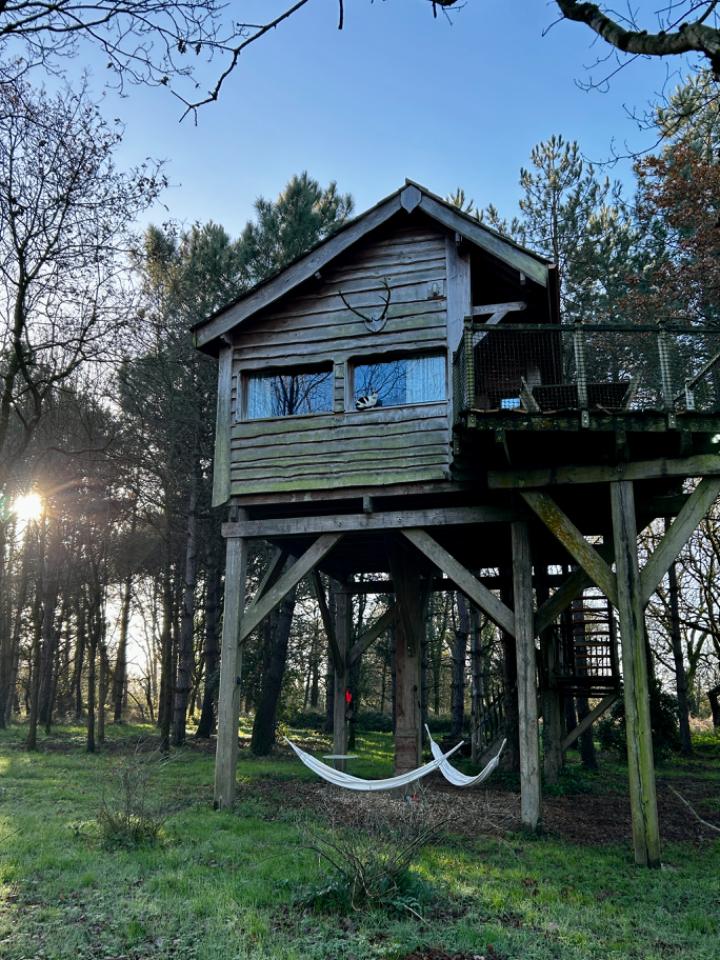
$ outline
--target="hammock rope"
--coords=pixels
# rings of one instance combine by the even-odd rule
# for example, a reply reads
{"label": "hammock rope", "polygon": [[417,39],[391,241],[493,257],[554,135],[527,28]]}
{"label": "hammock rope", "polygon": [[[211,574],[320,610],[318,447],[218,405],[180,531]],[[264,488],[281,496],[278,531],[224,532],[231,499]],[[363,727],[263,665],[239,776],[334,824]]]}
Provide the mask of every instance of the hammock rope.
{"label": "hammock rope", "polygon": [[447,759],[462,746],[462,741],[444,755],[438,746],[439,755],[433,760],[407,773],[388,778],[377,780],[366,780],[337,770],[318,760],[303,750],[286,737],[286,741],[304,765],[317,775],[336,786],[359,792],[378,792],[401,788],[419,780],[441,767],[441,763],[447,763]]}
{"label": "hammock rope", "polygon": [[447,758],[450,754],[443,754],[442,748],[434,741],[426,723],[425,727],[433,756],[438,763],[439,769],[443,776],[453,785],[459,788],[465,788],[477,785],[489,778],[499,765],[500,757],[506,744],[507,740],[503,740],[497,753],[488,763],[479,774],[472,776],[467,776],[456,769],[448,762]]}

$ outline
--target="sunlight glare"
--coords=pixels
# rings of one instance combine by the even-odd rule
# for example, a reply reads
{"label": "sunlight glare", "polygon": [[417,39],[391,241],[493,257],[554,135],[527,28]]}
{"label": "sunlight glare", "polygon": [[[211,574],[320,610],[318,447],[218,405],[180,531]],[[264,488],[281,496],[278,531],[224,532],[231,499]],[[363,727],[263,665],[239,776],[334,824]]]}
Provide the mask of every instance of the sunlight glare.
{"label": "sunlight glare", "polygon": [[16,498],[12,506],[12,511],[21,523],[27,523],[39,520],[42,515],[43,509],[43,504],[41,496],[37,492],[32,492]]}

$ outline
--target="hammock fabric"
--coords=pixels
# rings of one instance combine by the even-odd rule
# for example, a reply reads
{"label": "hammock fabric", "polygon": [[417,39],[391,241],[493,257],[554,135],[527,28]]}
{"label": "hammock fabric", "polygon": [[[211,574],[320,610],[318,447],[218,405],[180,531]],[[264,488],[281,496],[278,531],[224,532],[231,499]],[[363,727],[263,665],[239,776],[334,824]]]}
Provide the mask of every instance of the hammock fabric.
{"label": "hammock fabric", "polygon": [[497,769],[501,755],[507,741],[503,740],[498,752],[483,769],[480,773],[474,776],[468,776],[455,769],[447,760],[448,754],[443,754],[442,748],[433,740],[429,728],[425,725],[432,753],[439,766],[440,771],[447,780],[453,785],[460,788],[470,787],[481,783],[485,780]]}
{"label": "hammock fabric", "polygon": [[336,786],[360,792],[371,791],[375,792],[391,790],[406,786],[426,776],[442,766],[453,753],[462,746],[462,742],[444,755],[439,747],[439,756],[420,767],[401,775],[379,780],[367,780],[353,776],[337,770],[318,760],[304,751],[287,738],[284,738],[301,761],[306,766],[317,775]]}

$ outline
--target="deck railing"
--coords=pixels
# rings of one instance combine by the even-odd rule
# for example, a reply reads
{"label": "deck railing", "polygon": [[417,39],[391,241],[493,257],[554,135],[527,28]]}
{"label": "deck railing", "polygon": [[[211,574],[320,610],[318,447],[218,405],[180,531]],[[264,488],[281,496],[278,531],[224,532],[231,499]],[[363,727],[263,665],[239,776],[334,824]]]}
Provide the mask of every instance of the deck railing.
{"label": "deck railing", "polygon": [[720,329],[682,326],[676,324],[640,325],[573,325],[487,324],[468,319],[454,361],[454,405],[456,420],[466,414],[513,413],[555,415],[576,413],[586,426],[593,415],[614,415],[650,412],[665,413],[672,422],[681,412],[720,413]]}

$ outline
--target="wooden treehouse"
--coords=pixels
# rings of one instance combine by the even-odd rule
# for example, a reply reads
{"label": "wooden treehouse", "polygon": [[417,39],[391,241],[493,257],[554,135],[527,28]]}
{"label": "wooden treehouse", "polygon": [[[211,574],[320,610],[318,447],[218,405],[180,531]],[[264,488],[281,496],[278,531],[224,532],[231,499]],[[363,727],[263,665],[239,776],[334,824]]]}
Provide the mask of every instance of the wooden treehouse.
{"label": "wooden treehouse", "polygon": [[[213,502],[229,507],[217,760],[216,804],[227,807],[233,800],[237,748],[239,652],[242,643],[301,578],[313,574],[335,670],[335,754],[346,753],[345,676],[355,659],[392,623],[395,632],[396,702],[395,760],[399,772],[419,764],[421,749],[420,684],[423,606],[429,590],[460,590],[502,630],[515,670],[510,680],[517,697],[523,823],[534,830],[541,819],[541,766],[537,716],[542,712],[545,776],[556,776],[565,750],[617,697],[624,690],[634,845],[637,862],[658,865],[660,853],[649,710],[643,610],[653,591],[720,491],[720,373],[718,332],[676,325],[568,326],[560,323],[557,272],[553,265],[499,235],[412,182],[195,328],[197,346],[220,361]],[[360,574],[377,574],[376,591],[395,594],[394,606],[353,647],[349,646],[350,597],[373,586],[354,582]],[[255,597],[245,597],[247,541],[260,538],[276,547]],[[640,569],[637,534],[656,518],[674,518],[662,542]],[[568,692],[600,701],[569,734],[563,723],[563,702]],[[319,570],[334,584],[334,603],[327,602]],[[700,480],[688,494],[688,478]],[[617,657],[616,612],[621,651]]]}

